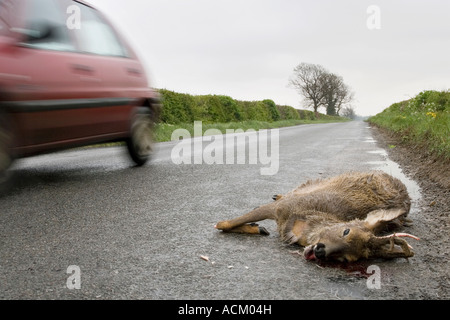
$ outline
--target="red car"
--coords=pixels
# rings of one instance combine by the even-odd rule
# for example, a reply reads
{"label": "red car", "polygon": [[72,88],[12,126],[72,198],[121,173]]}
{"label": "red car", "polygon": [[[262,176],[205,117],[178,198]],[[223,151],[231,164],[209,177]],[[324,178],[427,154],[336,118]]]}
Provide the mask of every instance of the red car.
{"label": "red car", "polygon": [[70,147],[110,141],[126,141],[131,157],[137,165],[143,165],[149,157],[152,149],[152,131],[160,106],[157,92],[149,88],[145,71],[133,50],[101,13],[83,1],[63,0],[0,0],[0,183],[14,159]]}

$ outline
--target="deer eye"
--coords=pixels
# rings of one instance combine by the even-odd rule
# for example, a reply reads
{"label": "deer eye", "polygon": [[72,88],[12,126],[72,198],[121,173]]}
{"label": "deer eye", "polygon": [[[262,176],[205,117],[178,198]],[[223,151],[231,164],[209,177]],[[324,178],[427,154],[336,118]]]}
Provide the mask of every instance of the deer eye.
{"label": "deer eye", "polygon": [[350,230],[350,228],[349,230],[348,228],[344,230],[343,235],[343,236],[347,236],[349,234]]}

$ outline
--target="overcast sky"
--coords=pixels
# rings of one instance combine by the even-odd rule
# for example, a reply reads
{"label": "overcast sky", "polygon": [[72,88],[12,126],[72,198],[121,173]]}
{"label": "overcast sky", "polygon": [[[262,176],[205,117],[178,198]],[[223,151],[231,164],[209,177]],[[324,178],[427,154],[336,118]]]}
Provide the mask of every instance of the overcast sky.
{"label": "overcast sky", "polygon": [[[184,0],[87,0],[105,13],[127,38],[145,64],[152,86],[190,94],[220,94],[243,100],[255,100],[272,99],[277,103],[303,108],[301,96],[292,88],[288,87],[288,80],[295,66],[303,62],[319,64],[342,77],[355,93],[354,108],[359,115],[374,115],[393,103],[407,99],[426,89],[441,90],[450,89],[450,0],[388,0],[384,1],[348,0]],[[368,7],[372,5],[379,9],[379,15]],[[370,26],[379,26],[379,29],[368,29],[368,21]]]}

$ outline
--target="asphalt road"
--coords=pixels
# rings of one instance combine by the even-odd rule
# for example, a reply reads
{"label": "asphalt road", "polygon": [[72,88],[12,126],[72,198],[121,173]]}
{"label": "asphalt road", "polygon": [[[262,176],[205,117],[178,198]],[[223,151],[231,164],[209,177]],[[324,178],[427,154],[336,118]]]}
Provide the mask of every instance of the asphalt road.
{"label": "asphalt road", "polygon": [[[235,217],[271,200],[273,194],[287,192],[308,179],[331,176],[351,170],[383,169],[406,182],[415,203],[420,196],[417,185],[405,178],[397,166],[386,158],[386,153],[377,147],[366,122],[343,123],[303,125],[279,130],[279,161],[276,175],[261,175],[261,168],[269,167],[258,158],[255,164],[237,164],[237,157],[225,164],[176,164],[171,151],[181,147],[180,142],[159,143],[152,162],[142,167],[132,167],[124,149],[120,147],[74,150],[29,158],[18,161],[13,169],[15,180],[12,190],[0,198],[0,299],[339,299],[397,299],[420,297],[421,283],[436,281],[417,274],[417,270],[428,268],[420,259],[366,261],[348,266],[321,266],[295,253],[298,247],[285,245],[279,239],[273,221],[260,222],[271,232],[271,236],[254,236],[222,233],[213,228],[216,222]],[[379,267],[381,288],[370,288],[367,269],[371,264]],[[414,202],[411,217],[417,216]],[[193,158],[204,153],[194,150]],[[209,261],[202,260],[201,256],[207,256]],[[204,142],[204,148],[211,142]]]}

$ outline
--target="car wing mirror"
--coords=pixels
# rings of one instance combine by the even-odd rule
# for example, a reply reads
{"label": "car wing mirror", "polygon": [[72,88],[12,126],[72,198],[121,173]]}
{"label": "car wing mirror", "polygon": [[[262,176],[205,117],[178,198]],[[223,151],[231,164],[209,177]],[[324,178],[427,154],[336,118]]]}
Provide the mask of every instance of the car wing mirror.
{"label": "car wing mirror", "polygon": [[58,25],[52,23],[47,20],[41,20],[35,22],[28,28],[12,28],[11,31],[20,35],[20,38],[23,40],[20,42],[26,42],[33,43],[45,40],[49,40],[55,37],[58,29]]}

